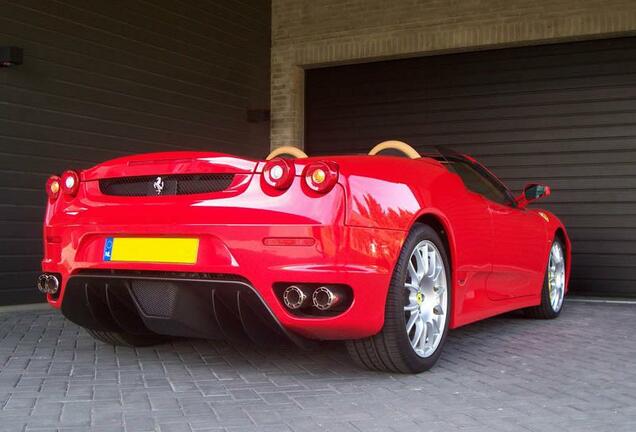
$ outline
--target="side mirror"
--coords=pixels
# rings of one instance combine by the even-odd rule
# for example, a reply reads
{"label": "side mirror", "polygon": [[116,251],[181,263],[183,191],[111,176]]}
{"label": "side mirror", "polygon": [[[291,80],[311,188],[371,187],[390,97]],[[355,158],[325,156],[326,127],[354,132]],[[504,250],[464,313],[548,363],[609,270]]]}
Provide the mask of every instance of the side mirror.
{"label": "side mirror", "polygon": [[549,187],[545,185],[535,184],[529,184],[524,187],[522,194],[516,198],[516,203],[519,208],[524,208],[531,202],[536,200],[540,198],[549,196],[551,192]]}

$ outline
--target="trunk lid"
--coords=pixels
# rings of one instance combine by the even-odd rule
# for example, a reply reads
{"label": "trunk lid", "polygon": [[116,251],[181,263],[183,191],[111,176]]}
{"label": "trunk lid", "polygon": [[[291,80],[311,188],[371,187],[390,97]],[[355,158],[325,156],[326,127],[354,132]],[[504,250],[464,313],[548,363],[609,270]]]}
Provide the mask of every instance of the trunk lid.
{"label": "trunk lid", "polygon": [[81,175],[81,181],[90,181],[114,178],[194,174],[253,174],[258,162],[251,160],[216,152],[187,152],[166,152],[127,156],[105,162],[83,171]]}

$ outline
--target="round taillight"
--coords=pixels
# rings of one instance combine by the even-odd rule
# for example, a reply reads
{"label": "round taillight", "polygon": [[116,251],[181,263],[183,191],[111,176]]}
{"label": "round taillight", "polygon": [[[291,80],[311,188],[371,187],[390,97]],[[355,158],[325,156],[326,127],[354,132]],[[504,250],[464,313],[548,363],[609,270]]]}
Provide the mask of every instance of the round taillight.
{"label": "round taillight", "polygon": [[57,176],[52,176],[47,180],[46,187],[46,191],[47,195],[52,202],[59,196],[59,194],[61,187],[61,179]]}
{"label": "round taillight", "polygon": [[326,193],[332,189],[337,182],[338,178],[338,170],[335,163],[319,162],[315,163],[312,163],[306,166],[303,176],[308,187],[316,192],[322,193]]}
{"label": "round taillight", "polygon": [[270,186],[277,189],[282,190],[288,189],[293,180],[295,172],[293,161],[287,159],[277,158],[267,162],[263,170],[263,180]]}
{"label": "round taillight", "polygon": [[61,179],[61,188],[64,193],[72,196],[76,194],[79,187],[79,175],[74,171],[69,170],[63,173]]}

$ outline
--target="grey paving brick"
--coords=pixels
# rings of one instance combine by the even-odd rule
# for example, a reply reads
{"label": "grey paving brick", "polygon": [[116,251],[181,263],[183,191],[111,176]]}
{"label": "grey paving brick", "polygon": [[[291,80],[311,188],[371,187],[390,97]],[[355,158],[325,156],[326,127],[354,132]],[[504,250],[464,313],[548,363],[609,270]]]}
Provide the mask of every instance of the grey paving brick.
{"label": "grey paving brick", "polygon": [[244,344],[235,345],[197,340],[181,340],[155,347],[135,349],[110,347],[94,341],[85,332],[52,311],[4,313],[0,315],[0,432],[61,430],[76,431],[295,431],[402,431],[407,430],[446,431],[636,431],[636,306],[624,305],[569,303],[558,321],[534,321],[511,315],[488,320],[451,332],[444,354],[433,371],[416,376],[384,374],[355,369],[340,343],[325,343],[308,352],[288,347],[259,348]]}

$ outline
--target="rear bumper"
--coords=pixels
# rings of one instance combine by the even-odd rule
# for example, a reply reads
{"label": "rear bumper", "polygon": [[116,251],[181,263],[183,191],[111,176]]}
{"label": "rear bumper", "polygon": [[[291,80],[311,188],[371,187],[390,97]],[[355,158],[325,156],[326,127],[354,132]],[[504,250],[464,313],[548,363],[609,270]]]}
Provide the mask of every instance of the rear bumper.
{"label": "rear bumper", "polygon": [[101,272],[89,271],[70,277],[61,311],[70,320],[81,326],[95,330],[121,332],[140,335],[151,333],[166,335],[212,339],[243,339],[247,337],[256,343],[262,344],[274,340],[290,340],[298,345],[303,345],[303,340],[280,325],[277,319],[250,284],[242,278],[213,275],[186,276],[172,273],[126,272]]}
{"label": "rear bumper", "polygon": [[[314,339],[347,339],[364,337],[377,333],[383,325],[386,294],[395,262],[406,234],[402,231],[334,225],[139,225],[115,226],[82,224],[84,225],[45,226],[46,256],[42,264],[42,271],[61,274],[61,291],[57,298],[49,297],[49,304],[62,310],[69,319],[87,327],[109,325],[117,319],[108,303],[108,295],[134,311],[145,327],[156,333],[210,338],[227,337],[237,328],[249,335],[254,323],[267,321],[274,330],[292,337],[296,335]],[[200,239],[199,255],[195,265],[110,262],[102,261],[105,237],[122,236],[195,236]],[[347,310],[334,317],[299,317],[288,312],[274,291],[275,283],[346,284],[353,290],[353,302]],[[175,305],[175,309],[155,317],[147,310],[130,288],[134,280],[148,280],[150,272],[168,272],[171,276],[157,278],[167,282],[166,291],[154,289],[158,301]],[[262,240],[274,237],[298,237],[315,239],[312,246],[268,246]],[[174,290],[180,301],[170,303],[170,290]],[[91,311],[91,304],[106,306]],[[137,272],[137,276],[131,277],[129,271]],[[100,317],[104,311],[111,316]]]}

